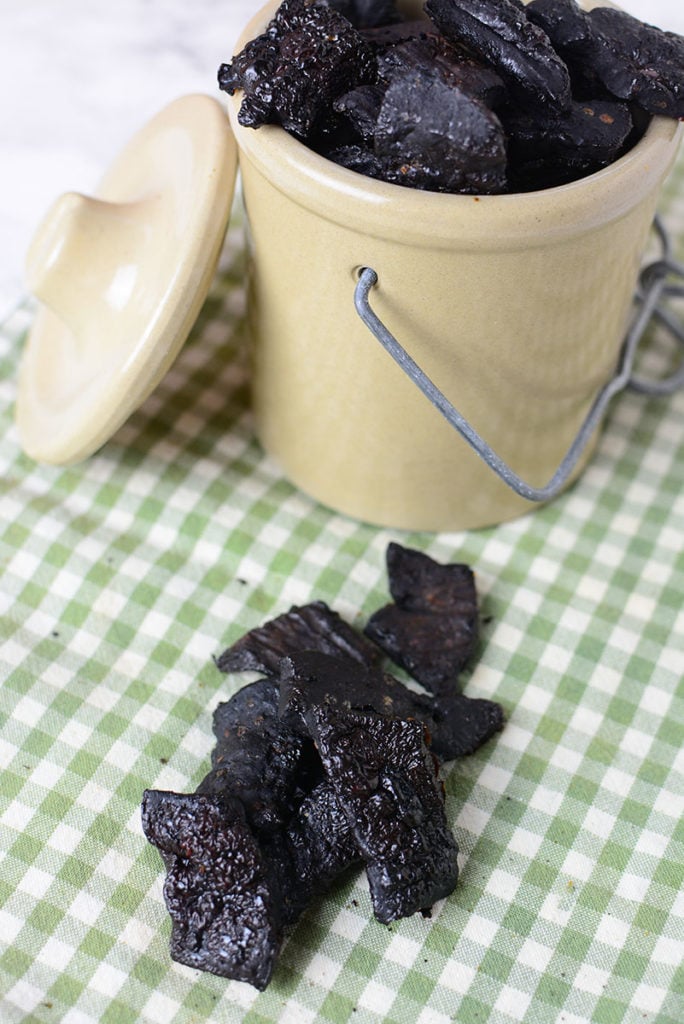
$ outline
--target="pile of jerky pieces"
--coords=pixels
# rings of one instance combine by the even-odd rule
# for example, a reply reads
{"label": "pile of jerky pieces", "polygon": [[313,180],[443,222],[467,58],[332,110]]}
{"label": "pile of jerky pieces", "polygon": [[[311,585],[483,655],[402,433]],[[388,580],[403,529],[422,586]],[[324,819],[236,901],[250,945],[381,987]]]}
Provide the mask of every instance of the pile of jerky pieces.
{"label": "pile of jerky pieces", "polygon": [[620,10],[600,6],[586,13],[574,0],[440,0],[427,0],[424,9],[430,20],[403,20],[393,0],[284,0],[266,30],[219,70],[219,87],[231,94],[243,90],[239,121],[250,128],[276,123],[328,159],[371,177],[416,188],[450,193],[489,194],[537,190],[579,179],[610,164],[637,142],[653,114],[684,118],[684,38],[643,23]]}
{"label": "pile of jerky pieces", "polygon": [[[212,769],[192,795],[147,789],[143,797],[142,822],[146,838],[159,850],[167,870],[163,893],[172,920],[171,957],[189,966],[265,988],[272,975],[286,928],[350,866],[365,867],[375,917],[384,924],[429,908],[453,891],[458,875],[457,846],[445,815],[444,790],[438,774],[440,762],[472,753],[504,726],[503,708],[490,700],[466,698],[459,690],[456,677],[478,648],[478,608],[473,572],[464,564],[439,564],[425,554],[392,543],[386,554],[392,602],[371,616],[362,636],[322,601],[295,608],[247,634],[215,660],[222,672],[256,671],[265,674],[215,709]],[[423,692],[413,691],[380,667],[383,652],[423,684]]]}

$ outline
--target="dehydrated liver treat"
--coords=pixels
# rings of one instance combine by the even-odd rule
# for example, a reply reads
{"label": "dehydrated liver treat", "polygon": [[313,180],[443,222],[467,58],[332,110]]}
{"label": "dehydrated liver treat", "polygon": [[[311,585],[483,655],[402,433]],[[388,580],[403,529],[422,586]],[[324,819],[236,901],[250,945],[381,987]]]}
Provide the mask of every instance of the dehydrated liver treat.
{"label": "dehydrated liver treat", "polygon": [[214,713],[214,731],[217,743],[212,755],[212,770],[200,785],[198,792],[210,794],[226,793],[240,800],[245,810],[250,826],[259,833],[271,832],[286,825],[301,799],[297,775],[303,753],[303,741],[282,722],[278,713],[279,692],[272,680],[259,680],[242,688],[227,702],[219,704]]}
{"label": "dehydrated liver treat", "polygon": [[392,541],[386,549],[386,560],[389,591],[395,603],[404,610],[454,614],[467,619],[476,627],[477,618],[477,597],[474,572],[464,563],[439,563],[424,552],[402,546]]}
{"label": "dehydrated liver treat", "polygon": [[545,181],[553,179],[556,184],[577,179],[601,169],[616,160],[634,128],[629,106],[613,101],[592,100],[581,103],[573,102],[569,111],[533,117],[526,111],[517,110],[502,114],[508,138],[508,181],[519,191],[530,190],[541,173]]}
{"label": "dehydrated liver treat", "polygon": [[462,92],[481,100],[486,106],[495,109],[506,100],[505,86],[499,74],[492,68],[476,60],[461,47],[453,44],[435,32],[422,31],[418,34],[382,49],[378,54],[378,74],[383,81],[391,81],[397,74],[429,69],[441,76],[446,83],[458,88]]}
{"label": "dehydrated liver treat", "polygon": [[284,0],[264,33],[253,40],[228,64],[221,65],[218,76],[220,88],[232,95],[239,88],[245,94],[238,114],[241,125],[255,128],[269,123],[278,124],[295,135],[305,138],[312,132],[318,119],[326,113],[335,97],[362,83],[372,81],[375,75],[375,64],[371,48],[345,17],[326,4],[304,0]]}
{"label": "dehydrated liver treat", "polygon": [[443,760],[449,760],[473,754],[488,740],[503,728],[505,721],[502,707],[498,703],[482,698],[471,698],[461,694],[444,694],[435,698],[432,703],[431,720],[427,725],[430,732],[430,746],[434,753]]}
{"label": "dehydrated liver treat", "polygon": [[504,720],[502,706],[486,699],[473,699],[452,691],[436,698],[410,690],[394,677],[377,669],[368,670],[348,659],[337,658],[315,652],[302,651],[282,660],[279,683],[281,720],[294,731],[304,735],[309,733],[306,717],[312,707],[332,707],[420,721],[426,727],[431,751],[443,762],[473,753],[496,732],[503,728]]}
{"label": "dehydrated liver treat", "polygon": [[327,0],[328,5],[334,8],[348,19],[353,26],[360,29],[370,29],[382,26],[386,26],[400,21],[401,16],[396,7],[394,0]]}
{"label": "dehydrated liver treat", "polygon": [[529,17],[542,27],[559,51],[595,75],[615,97],[633,101],[650,113],[679,118],[684,117],[684,39],[680,36],[643,23],[625,12],[605,7],[598,7],[588,12],[582,11],[574,0],[534,0],[529,9]]}
{"label": "dehydrated liver treat", "polygon": [[473,574],[469,567],[461,564],[441,565],[423,553],[405,549],[395,543],[388,547],[387,556],[390,590],[395,602],[375,612],[368,621],[364,632],[395,661],[427,688],[435,691],[447,684],[455,685],[456,678],[474,654],[478,641],[478,608]]}
{"label": "dehydrated liver treat", "polygon": [[320,650],[325,653],[345,655],[370,666],[377,661],[378,653],[368,642],[322,601],[316,601],[304,606],[293,607],[286,613],[249,632],[219,656],[215,662],[221,672],[258,671],[274,676],[278,674],[281,659],[294,651],[310,649]]}
{"label": "dehydrated liver treat", "polygon": [[454,85],[447,84],[439,73],[432,71],[403,73],[392,79],[384,95],[374,134],[374,154],[383,164],[385,180],[433,191],[488,194],[505,191],[506,186],[506,154],[503,130],[497,117],[486,105]]}
{"label": "dehydrated liver treat", "polygon": [[142,823],[146,838],[159,849],[167,868],[164,897],[172,922],[170,950],[173,959],[188,966],[251,984],[263,990],[270,979],[280,947],[282,934],[280,900],[270,868],[243,818],[238,804],[219,800],[205,795],[173,793],[147,790],[143,796]]}
{"label": "dehydrated liver treat", "polygon": [[378,118],[386,89],[386,84],[376,84],[361,86],[339,97],[334,103],[334,110],[347,117],[362,140],[372,146],[375,135]]}
{"label": "dehydrated liver treat", "polygon": [[364,860],[375,916],[383,924],[430,907],[453,891],[458,877],[457,846],[445,817],[443,791],[437,776],[435,763],[424,742],[424,728],[420,722],[314,707],[307,715],[307,723],[329,778],[346,816]]}
{"label": "dehydrated liver treat", "polygon": [[506,81],[512,93],[523,101],[566,109],[571,102],[571,87],[568,69],[553,48],[547,35],[527,18],[524,6],[511,0],[426,0],[425,9],[433,22],[448,39],[465,44],[475,54],[490,63]]}
{"label": "dehydrated liver treat", "polygon": [[266,843],[266,848],[279,881],[282,898],[282,913],[285,926],[293,924],[307,907],[327,892],[340,875],[351,867],[361,862],[361,856],[352,830],[331,783],[326,780],[319,783],[303,801],[283,837]]}

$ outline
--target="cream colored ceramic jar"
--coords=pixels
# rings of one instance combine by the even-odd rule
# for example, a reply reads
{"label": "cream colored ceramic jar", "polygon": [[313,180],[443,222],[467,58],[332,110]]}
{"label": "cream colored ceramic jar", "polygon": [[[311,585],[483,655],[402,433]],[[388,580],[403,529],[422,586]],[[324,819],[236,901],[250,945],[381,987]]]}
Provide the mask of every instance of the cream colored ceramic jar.
{"label": "cream colored ceramic jar", "polygon": [[[400,529],[457,530],[495,524],[534,507],[503,484],[411,383],[357,317],[352,300],[359,267],[372,266],[380,280],[371,297],[376,312],[424,370],[502,458],[535,487],[548,481],[571,443],[598,389],[613,375],[630,312],[638,270],[664,177],[672,165],[681,135],[676,122],[658,118],[633,150],[604,171],[566,186],[529,194],[474,197],[422,192],[374,181],[323,159],[278,128],[245,129],[236,124],[240,93],[229,101],[230,118],[238,141],[249,236],[249,320],[253,350],[253,396],[260,440],[293,482],[328,506],[359,519]],[[240,45],[261,31],[278,5],[270,3],[245,30]]]}

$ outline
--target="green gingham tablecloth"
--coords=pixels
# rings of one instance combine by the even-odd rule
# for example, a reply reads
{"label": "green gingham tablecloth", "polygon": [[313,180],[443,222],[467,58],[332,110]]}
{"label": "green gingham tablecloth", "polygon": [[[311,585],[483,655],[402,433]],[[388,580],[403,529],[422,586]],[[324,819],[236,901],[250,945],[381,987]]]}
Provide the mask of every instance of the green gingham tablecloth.
{"label": "green gingham tablecloth", "polygon": [[[221,268],[196,329],[173,370],[151,398],[98,454],[72,469],[37,466],[20,453],[12,416],[17,364],[33,306],[22,304],[0,332],[0,1023],[107,1024],[229,1022],[480,1024],[683,1024],[684,1004],[684,392],[664,401],[624,394],[612,407],[596,456],[574,489],[547,507],[495,529],[455,534],[400,534],[359,524],[322,508],[292,487],[256,444],[249,410],[243,324],[243,254],[240,230],[229,232]],[[141,832],[139,806],[145,787],[192,791],[209,768],[212,710],[245,680],[218,674],[211,657],[244,632],[294,604],[320,597],[355,623],[387,600],[384,554],[391,538],[426,551],[439,560],[467,560],[476,569],[483,617],[483,653],[466,682],[466,693],[500,700],[509,719],[503,732],[472,757],[444,768],[448,817],[461,848],[459,887],[427,920],[418,915],[385,928],[373,920],[364,873],[349,875],[293,929],[266,993],[172,963],[167,953],[170,924],[162,900],[162,861]],[[684,238],[684,162],[680,162],[661,204],[669,227]],[[656,372],[667,364],[666,344],[655,331],[644,367]]]}

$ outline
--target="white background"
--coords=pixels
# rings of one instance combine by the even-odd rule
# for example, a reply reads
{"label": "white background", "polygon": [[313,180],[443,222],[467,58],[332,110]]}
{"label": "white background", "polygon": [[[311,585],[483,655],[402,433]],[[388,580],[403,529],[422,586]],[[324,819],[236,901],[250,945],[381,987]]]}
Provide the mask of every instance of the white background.
{"label": "white background", "polygon": [[[0,289],[0,317],[24,296],[23,258],[36,225],[55,197],[67,190],[91,192],[109,162],[134,131],[170,101],[183,93],[199,91],[219,96],[215,81],[218,65],[232,56],[234,43],[244,24],[262,4],[258,0],[0,0]],[[684,34],[684,0],[622,0],[621,6],[643,20]]]}

